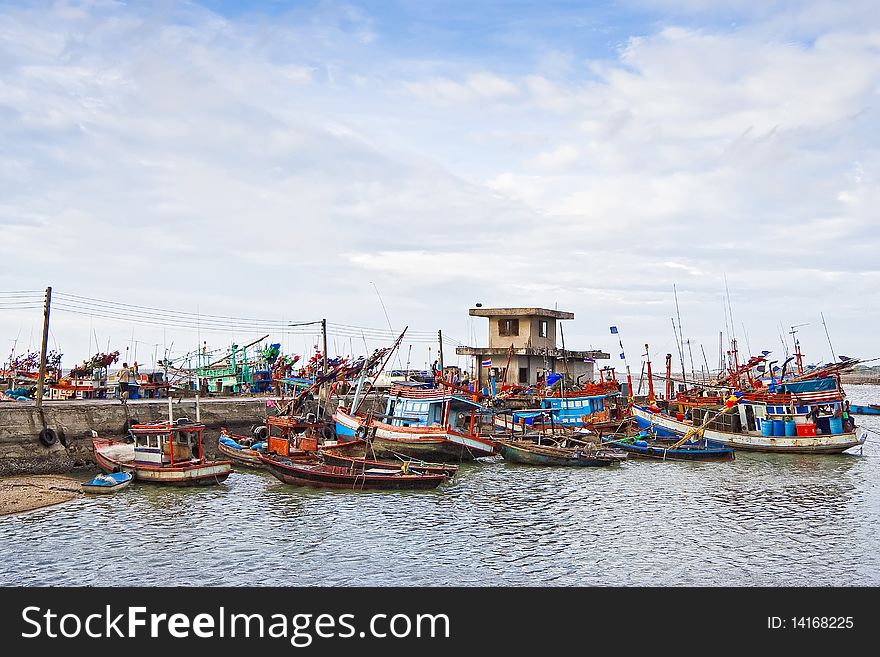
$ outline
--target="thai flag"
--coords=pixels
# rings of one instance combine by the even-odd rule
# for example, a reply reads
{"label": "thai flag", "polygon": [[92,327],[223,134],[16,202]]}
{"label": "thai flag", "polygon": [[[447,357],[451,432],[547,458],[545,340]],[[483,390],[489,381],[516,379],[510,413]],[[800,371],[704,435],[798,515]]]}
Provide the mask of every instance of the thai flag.
{"label": "thai flag", "polygon": [[482,367],[487,367],[487,368],[492,366],[492,360],[490,359],[485,359],[487,360],[482,360],[481,363]]}
{"label": "thai flag", "polygon": [[611,334],[618,334],[618,328],[615,326],[611,326],[610,329]]}
{"label": "thai flag", "polygon": [[590,363],[594,363],[596,362],[594,358],[586,357],[582,360],[585,362]]}

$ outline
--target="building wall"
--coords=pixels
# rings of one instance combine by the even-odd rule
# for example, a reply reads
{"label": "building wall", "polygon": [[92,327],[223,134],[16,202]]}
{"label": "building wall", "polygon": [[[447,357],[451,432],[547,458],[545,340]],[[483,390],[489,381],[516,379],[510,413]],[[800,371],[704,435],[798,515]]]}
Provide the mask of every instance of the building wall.
{"label": "building wall", "polygon": [[[554,348],[556,344],[556,320],[551,318],[531,317],[490,317],[489,322],[489,346],[496,348],[508,348],[512,343],[515,348],[524,348],[528,347],[539,348]],[[500,321],[515,319],[519,320],[519,334],[515,336],[500,336]],[[547,337],[539,337],[539,324],[542,320],[547,321],[548,327]]]}
{"label": "building wall", "polygon": [[[528,380],[524,385],[535,385],[539,371],[549,372],[561,372],[563,368],[563,362],[555,358],[549,358],[546,362],[542,356],[522,356],[515,355],[511,356],[507,381],[508,385],[520,385],[519,368],[528,368]],[[579,376],[581,383],[589,383],[593,381],[595,373],[595,364],[584,362],[580,360],[568,360],[568,374],[576,381]],[[503,372],[507,360],[506,356],[500,357],[496,355],[491,357],[493,362],[493,369],[497,370],[496,384],[499,388],[504,383]],[[490,374],[490,368],[478,367],[479,384],[481,388],[489,386]],[[477,359],[478,364],[491,356],[481,355]]]}

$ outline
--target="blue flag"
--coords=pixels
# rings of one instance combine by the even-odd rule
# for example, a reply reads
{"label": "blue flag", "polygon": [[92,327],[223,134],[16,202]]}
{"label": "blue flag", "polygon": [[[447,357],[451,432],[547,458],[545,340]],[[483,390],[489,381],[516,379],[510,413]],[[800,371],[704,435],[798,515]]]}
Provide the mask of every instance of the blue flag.
{"label": "blue flag", "polygon": [[611,326],[610,329],[611,334],[618,334],[618,330],[616,326]]}
{"label": "blue flag", "polygon": [[620,355],[620,359],[625,360],[625,356],[624,352],[621,352]]}

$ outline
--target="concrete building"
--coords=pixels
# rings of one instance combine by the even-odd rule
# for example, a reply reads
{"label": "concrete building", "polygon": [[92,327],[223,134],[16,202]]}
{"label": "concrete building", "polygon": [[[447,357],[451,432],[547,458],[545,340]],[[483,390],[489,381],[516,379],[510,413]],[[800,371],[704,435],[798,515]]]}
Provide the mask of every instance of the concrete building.
{"label": "concrete building", "polygon": [[489,318],[488,347],[456,347],[456,354],[472,356],[480,387],[486,387],[494,374],[497,385],[510,384],[533,385],[550,372],[564,372],[566,364],[569,375],[579,382],[593,381],[595,360],[611,358],[609,354],[598,350],[586,351],[566,349],[563,356],[563,350],[557,346],[558,320],[574,320],[574,313],[538,308],[473,308],[469,310],[469,316]]}

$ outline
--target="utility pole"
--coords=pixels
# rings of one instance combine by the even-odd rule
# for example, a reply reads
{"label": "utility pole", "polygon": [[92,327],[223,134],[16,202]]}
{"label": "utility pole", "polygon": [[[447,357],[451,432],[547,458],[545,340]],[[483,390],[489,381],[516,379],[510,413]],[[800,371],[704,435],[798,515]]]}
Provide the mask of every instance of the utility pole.
{"label": "utility pole", "polygon": [[[328,371],[327,340],[326,318],[321,320],[321,325],[323,349],[323,354],[322,373],[325,378]],[[319,412],[320,416],[326,415],[324,407],[329,401],[326,394],[326,381],[323,381],[321,387],[322,395],[324,398],[324,405],[319,405]]]}
{"label": "utility pole", "polygon": [[440,377],[442,381],[444,372],[443,344],[442,339],[442,330],[438,330],[439,352],[439,363]]}
{"label": "utility pole", "polygon": [[51,298],[52,288],[47,286],[44,309],[44,316],[38,381],[36,397],[36,407],[42,414],[42,406],[45,384],[47,364],[47,352],[49,325]]}

